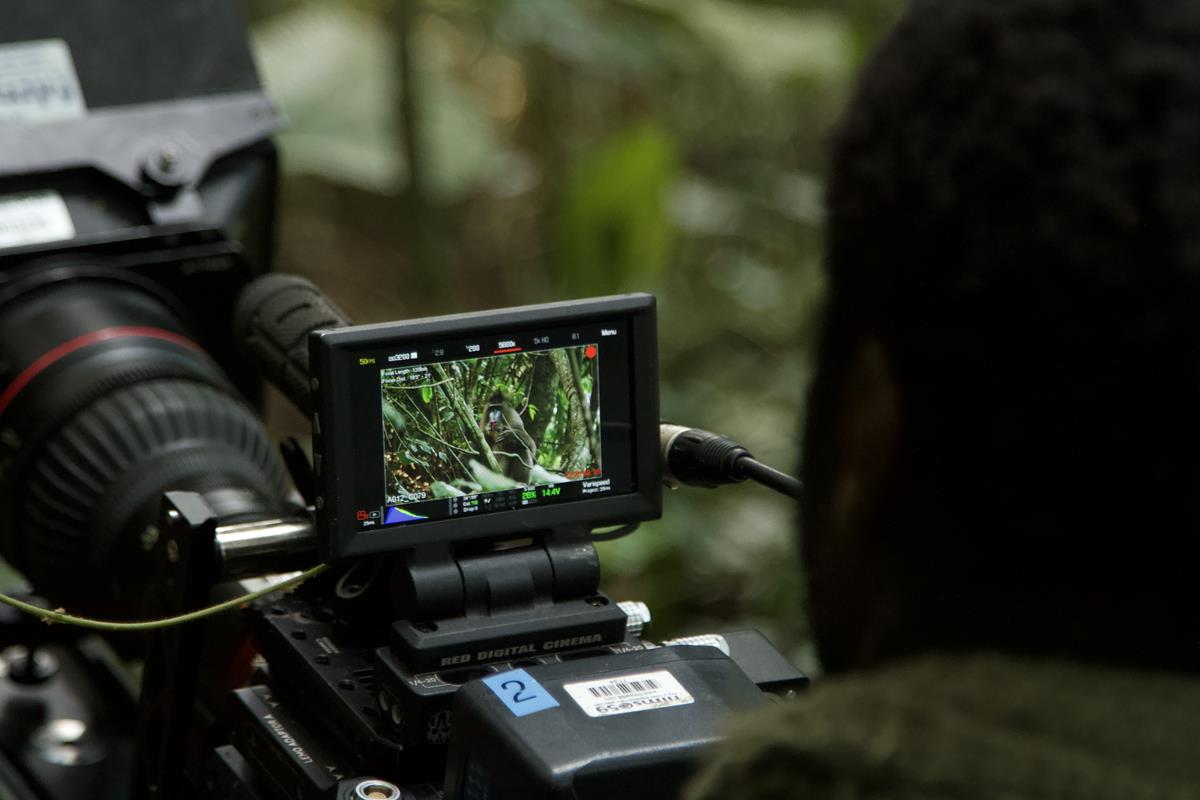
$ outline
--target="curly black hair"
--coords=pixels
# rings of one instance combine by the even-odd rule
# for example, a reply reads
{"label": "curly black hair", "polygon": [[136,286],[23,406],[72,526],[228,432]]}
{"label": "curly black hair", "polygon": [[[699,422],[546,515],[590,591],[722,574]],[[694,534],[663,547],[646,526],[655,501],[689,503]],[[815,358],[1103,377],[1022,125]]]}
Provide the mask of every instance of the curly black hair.
{"label": "curly black hair", "polygon": [[855,351],[867,339],[880,342],[901,398],[899,444],[885,504],[873,524],[882,529],[878,554],[899,577],[903,603],[888,637],[890,654],[933,648],[999,648],[1186,669],[1199,667],[1200,467],[1200,4],[1194,0],[915,0],[867,66],[833,142],[828,188],[828,312],[806,432],[807,536],[821,537],[839,457],[832,424]]}

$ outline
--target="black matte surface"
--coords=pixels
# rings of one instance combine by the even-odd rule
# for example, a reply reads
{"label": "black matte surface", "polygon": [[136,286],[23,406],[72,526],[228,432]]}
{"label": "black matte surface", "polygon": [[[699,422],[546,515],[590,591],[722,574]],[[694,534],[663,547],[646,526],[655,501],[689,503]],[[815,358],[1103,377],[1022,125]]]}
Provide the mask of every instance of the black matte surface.
{"label": "black matte surface", "polygon": [[37,0],[22,2],[14,0],[0,4],[0,43],[62,38],[68,43],[88,109],[161,101],[259,89],[259,78],[246,40],[245,23],[238,3],[233,0],[120,0],[114,3],[97,0]]}

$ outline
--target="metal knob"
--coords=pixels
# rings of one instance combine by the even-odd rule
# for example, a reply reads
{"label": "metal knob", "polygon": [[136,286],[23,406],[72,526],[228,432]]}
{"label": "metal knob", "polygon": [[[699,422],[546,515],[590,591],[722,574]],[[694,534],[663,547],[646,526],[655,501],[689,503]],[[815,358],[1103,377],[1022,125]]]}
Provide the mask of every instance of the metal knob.
{"label": "metal knob", "polygon": [[360,782],[354,789],[353,800],[399,800],[401,796],[400,789],[392,783],[376,779],[370,779]]}
{"label": "metal knob", "polygon": [[651,623],[652,617],[650,610],[646,604],[640,601],[623,601],[618,603],[619,608],[627,615],[626,631],[633,636],[640,636],[644,630]]}

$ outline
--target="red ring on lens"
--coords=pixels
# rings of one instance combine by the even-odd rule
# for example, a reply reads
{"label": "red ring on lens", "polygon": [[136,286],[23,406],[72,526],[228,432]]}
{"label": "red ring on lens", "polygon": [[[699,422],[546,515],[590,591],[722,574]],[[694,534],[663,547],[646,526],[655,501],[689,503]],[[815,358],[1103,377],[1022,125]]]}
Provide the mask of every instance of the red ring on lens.
{"label": "red ring on lens", "polygon": [[27,366],[0,394],[0,414],[2,414],[22,390],[35,378],[58,361],[74,352],[90,345],[114,339],[134,337],[139,338],[148,338],[166,341],[200,352],[205,352],[196,343],[184,336],[164,329],[140,326],[118,326],[95,330],[61,343],[48,351]]}

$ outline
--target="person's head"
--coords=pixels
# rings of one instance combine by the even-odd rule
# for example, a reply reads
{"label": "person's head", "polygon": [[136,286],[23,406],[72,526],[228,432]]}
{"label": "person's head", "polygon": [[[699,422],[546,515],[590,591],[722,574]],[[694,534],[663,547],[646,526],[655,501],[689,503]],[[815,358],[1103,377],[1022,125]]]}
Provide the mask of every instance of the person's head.
{"label": "person's head", "polygon": [[804,542],[819,649],[827,668],[837,671],[935,648],[990,648],[1183,669],[1199,667],[1200,551],[1200,4],[1193,0],[917,0],[874,55],[835,137],[829,179],[828,263],[830,298],[806,432]]}

